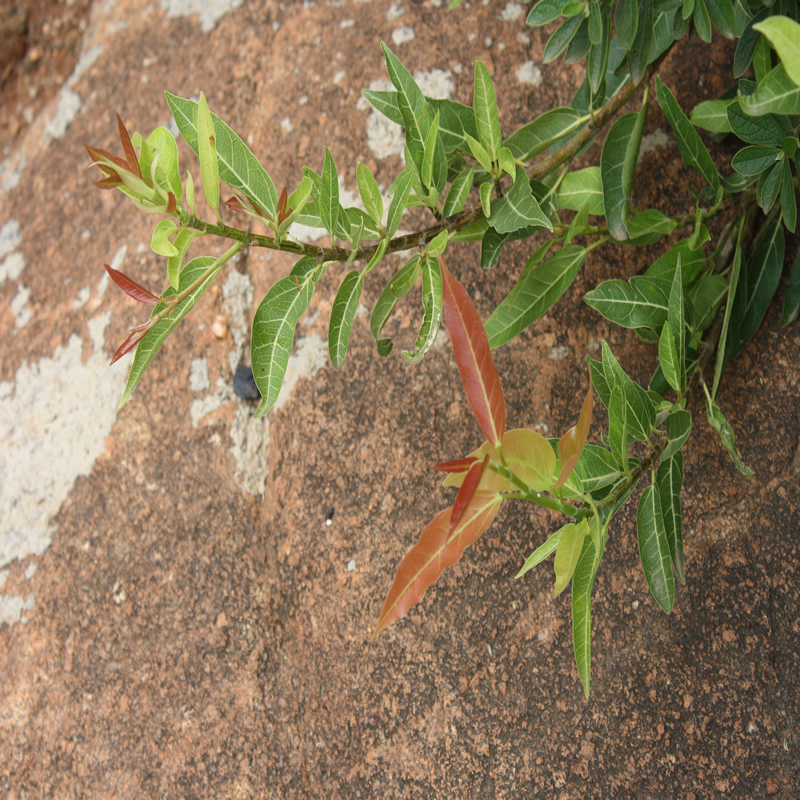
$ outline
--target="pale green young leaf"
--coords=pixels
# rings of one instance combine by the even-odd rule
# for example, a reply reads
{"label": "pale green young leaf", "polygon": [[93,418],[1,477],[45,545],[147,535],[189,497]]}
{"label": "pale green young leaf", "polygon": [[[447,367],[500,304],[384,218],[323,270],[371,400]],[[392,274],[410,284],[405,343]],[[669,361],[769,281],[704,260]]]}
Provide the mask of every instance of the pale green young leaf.
{"label": "pale green young leaf", "polygon": [[473,104],[478,136],[483,146],[489,154],[491,162],[497,161],[502,144],[500,122],[495,93],[489,73],[485,66],[480,60],[476,60],[474,67],[474,97]]}
{"label": "pale green young leaf", "polygon": [[200,161],[201,173],[206,202],[211,209],[218,213],[218,209],[220,201],[220,183],[219,168],[217,152],[215,126],[204,93],[201,91],[198,107],[197,121],[198,139],[198,156]]}
{"label": "pale green young leaf", "polygon": [[567,173],[558,188],[557,196],[560,207],[573,210],[579,212],[588,202],[588,213],[601,216],[604,212],[604,198],[600,167],[594,166]]}
{"label": "pale green young leaf", "polygon": [[382,224],[383,214],[383,203],[381,194],[375,178],[367,167],[361,162],[359,162],[356,169],[357,177],[357,183],[362,201],[367,213],[378,225]]}
{"label": "pale green young leaf", "polygon": [[493,349],[506,343],[545,314],[565,292],[575,278],[586,258],[587,249],[573,245],[567,245],[542,262],[529,259],[515,287],[490,316],[485,325],[490,344]]}
{"label": "pale green young leaf", "polygon": [[389,237],[381,239],[375,251],[367,265],[362,272],[362,275],[365,276],[380,262],[388,248],[389,242]]}
{"label": "pale green young leaf", "polygon": [[414,350],[402,352],[403,358],[408,362],[414,364],[419,363],[432,346],[438,334],[443,310],[443,294],[441,270],[437,259],[421,255],[423,321],[419,331]]}
{"label": "pale green young leaf", "polygon": [[329,324],[328,346],[331,363],[334,369],[338,370],[344,361],[347,352],[350,334],[358,305],[363,289],[363,278],[357,270],[353,270],[346,275],[341,284],[337,293],[331,309]]}
{"label": "pale green young leaf", "polygon": [[720,181],[719,174],[709,153],[696,131],[676,100],[670,89],[656,76],[656,91],[658,103],[675,133],[678,146],[683,162],[700,173],[716,191]]}
{"label": "pale green young leaf", "polygon": [[514,579],[519,579],[530,570],[542,562],[557,549],[561,536],[561,528],[555,532],[526,559],[525,563],[516,575]]}
{"label": "pale green young leaf", "polygon": [[[224,123],[212,114],[216,136],[216,146],[219,168],[219,177],[234,188],[239,190],[273,219],[276,214],[278,197],[273,181],[243,141]],[[166,92],[165,95],[178,128],[185,141],[197,156],[198,150],[197,114],[198,103],[178,97]]]}
{"label": "pale green young leaf", "polygon": [[419,255],[413,255],[392,278],[387,285],[390,289],[392,295],[398,299],[406,296],[413,288],[417,280],[421,270],[421,259]]}
{"label": "pale green young leaf", "polygon": [[637,512],[637,535],[641,563],[647,584],[653,596],[664,612],[669,614],[673,608],[675,588],[670,555],[670,549],[662,510],[660,494],[655,485],[646,488],[640,499]]}
{"label": "pale green young leaf", "polygon": [[445,251],[449,240],[449,234],[447,230],[443,230],[432,239],[426,247],[426,251],[430,257],[434,257],[442,255]]}
{"label": "pale green young leaf", "polygon": [[723,445],[728,452],[734,464],[741,474],[749,478],[753,478],[753,472],[742,459],[736,446],[733,430],[718,405],[710,396],[707,389],[703,383],[706,401],[707,420],[711,428],[717,432]]}
{"label": "pale green young leaf", "polygon": [[196,215],[195,203],[194,181],[191,172],[187,171],[187,175],[185,189],[187,206],[192,215]]}
{"label": "pale green young leaf", "polygon": [[310,257],[303,257],[296,263],[289,276],[282,279],[271,288],[262,300],[253,318],[251,345],[251,360],[254,378],[262,398],[254,416],[261,417],[267,414],[277,401],[291,354],[297,322],[308,307],[317,282],[323,270],[317,261]]}
{"label": "pale green young leaf", "polygon": [[679,257],[670,293],[668,304],[668,320],[671,334],[674,339],[676,377],[678,385],[672,387],[681,393],[686,391],[686,378],[685,355],[686,346],[685,333],[685,317],[682,268],[681,262]]}
{"label": "pale green young leaf", "polygon": [[800,87],[791,80],[786,72],[785,65],[782,63],[773,69],[761,80],[755,92],[748,96],[739,93],[738,98],[739,106],[748,114],[755,116],[771,113],[789,115],[800,115]]}
{"label": "pale green young leaf", "polygon": [[527,161],[548,149],[551,145],[572,134],[583,124],[583,120],[576,109],[569,107],[559,107],[546,112],[513,133],[504,143],[514,158],[520,161]]}
{"label": "pale green young leaf", "polygon": [[177,248],[169,239],[178,229],[177,223],[172,219],[162,219],[157,224],[154,229],[151,239],[151,248],[155,253],[166,257],[177,256],[179,252]]}
{"label": "pale green young leaf", "polygon": [[666,419],[664,423],[665,429],[669,443],[666,448],[661,457],[661,461],[666,461],[679,452],[684,443],[687,441],[691,433],[692,425],[692,417],[690,412],[679,409],[671,413]]}
{"label": "pale green young leaf", "polygon": [[586,698],[590,696],[591,670],[591,594],[602,554],[597,552],[591,537],[585,537],[582,551],[573,575],[572,590],[573,645],[576,663]]}
{"label": "pale green young leaf", "polygon": [[468,134],[465,134],[465,139],[470,151],[480,165],[487,173],[491,173],[492,169],[492,161],[490,155],[480,142]]}
{"label": "pale green young leaf", "polygon": [[168,278],[170,283],[173,288],[178,289],[180,285],[180,275],[183,265],[183,261],[189,248],[192,243],[201,233],[197,229],[181,228],[175,237],[173,244],[177,252],[172,256],[168,257]]}
{"label": "pale green young leaf", "polygon": [[505,195],[492,203],[492,213],[489,219],[489,225],[500,233],[506,233],[518,230],[523,227],[537,226],[552,231],[554,226],[543,212],[533,195],[530,180],[523,169],[518,169],[514,183],[509,187]]}
{"label": "pale green young leaf", "polygon": [[430,191],[439,195],[436,191],[439,187],[443,188],[446,181],[447,165],[445,153],[439,135],[440,113],[437,111],[429,129],[428,135],[425,141],[423,162],[421,176],[423,186]]}
{"label": "pale green young leaf", "polygon": [[570,244],[576,235],[579,235],[588,223],[589,209],[589,203],[588,200],[573,218],[570,224],[564,239],[564,244]]}
{"label": "pale green young leaf", "polygon": [[491,198],[493,189],[493,185],[491,181],[485,181],[479,186],[480,199],[482,210],[487,219],[490,218],[491,210]]}
{"label": "pale green young leaf", "polygon": [[325,229],[335,238],[338,232],[339,211],[340,207],[338,177],[334,161],[327,147],[325,147],[325,151],[320,186],[320,193],[318,203],[318,209]]}
{"label": "pale green young leaf", "polygon": [[[214,271],[205,274],[215,262],[214,257],[198,257],[189,262],[180,274],[179,291],[184,291],[205,275],[204,279],[167,315],[153,326],[145,335],[137,346],[125,389],[120,402],[120,408],[127,401],[148,366],[167,337],[192,308],[211,283],[222,265],[222,260]],[[152,317],[167,308],[165,303],[159,303],[153,308]],[[178,293],[172,286],[165,290],[163,297],[168,299]]]}
{"label": "pale green young leaf", "polygon": [[710,100],[699,103],[692,111],[690,120],[693,125],[713,133],[727,133],[732,131],[727,112],[730,105],[735,104],[735,100]]}
{"label": "pale green young leaf", "polygon": [[394,193],[389,208],[387,220],[387,229],[389,237],[394,236],[398,229],[404,212],[406,208],[411,189],[412,179],[411,169],[407,167],[398,177],[394,183]]}
{"label": "pale green young leaf", "polygon": [[777,52],[786,69],[788,76],[796,85],[800,86],[800,24],[786,16],[775,15],[753,25],[753,29],[761,33],[770,43]]}
{"label": "pale green young leaf", "polygon": [[471,166],[459,173],[452,183],[444,203],[443,212],[444,216],[451,216],[461,211],[465,205],[471,189],[474,176],[474,170]]}
{"label": "pale green young leaf", "polygon": [[663,327],[660,335],[658,352],[660,365],[667,381],[671,387],[677,391],[681,391],[681,383],[679,361],[679,355],[676,348],[675,338],[670,323],[666,322]]}
{"label": "pale green young leaf", "polygon": [[553,596],[558,597],[568,585],[573,576],[579,559],[582,552],[585,538],[589,535],[589,522],[585,519],[578,523],[570,523],[561,528],[559,541],[554,561],[555,583]]}
{"label": "pale green young leaf", "polygon": [[500,170],[512,177],[515,177],[516,173],[516,164],[510,149],[504,146],[500,150],[498,160]]}
{"label": "pale green young leaf", "polygon": [[175,196],[176,200],[180,201],[183,191],[179,169],[179,159],[177,145],[174,137],[170,131],[162,126],[153,131],[146,141],[147,146],[141,148],[139,160],[139,164],[143,174],[166,191],[171,191]]}
{"label": "pale green young leaf", "polygon": [[682,535],[681,492],[683,480],[683,453],[677,452],[670,458],[662,461],[657,470],[656,483],[660,499],[663,519],[673,572],[683,586],[685,585],[683,543]]}

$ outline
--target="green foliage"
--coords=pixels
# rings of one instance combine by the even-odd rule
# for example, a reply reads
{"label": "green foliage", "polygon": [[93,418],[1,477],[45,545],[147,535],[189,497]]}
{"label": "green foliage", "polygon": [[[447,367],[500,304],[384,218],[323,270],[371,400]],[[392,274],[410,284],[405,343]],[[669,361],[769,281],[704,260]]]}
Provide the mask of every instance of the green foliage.
{"label": "green foliage", "polygon": [[[571,582],[574,657],[587,698],[591,680],[591,596],[615,516],[631,497],[637,496],[636,528],[642,573],[658,608],[670,614],[685,580],[681,494],[684,477],[684,453],[695,423],[689,402],[701,386],[707,421],[741,474],[751,475],[717,399],[726,366],[747,347],[761,326],[785,272],[786,232],[796,231],[800,116],[800,28],[796,3],[776,0],[540,0],[528,10],[528,26],[550,25],[543,60],[585,64],[585,77],[570,106],[548,109],[503,138],[500,103],[486,65],[475,62],[472,106],[426,97],[405,65],[382,44],[391,91],[364,91],[371,105],[405,130],[405,166],[388,190],[388,208],[371,171],[361,162],[354,169],[363,208],[343,208],[339,172],[329,148],[322,147],[320,171],[306,165],[298,185],[279,194],[267,171],[235,132],[210,111],[204,95],[196,102],[165,94],[178,130],[199,161],[205,200],[215,219],[205,220],[195,205],[195,186],[190,172],[182,181],[176,141],[165,127],[145,137],[118,124],[123,156],[90,147],[91,160],[103,172],[98,188],[118,188],[144,213],[161,215],[152,232],[151,249],[165,261],[165,290],[159,296],[108,266],[114,284],[136,300],[152,307],[150,319],[133,329],[114,357],[136,349],[122,403],[128,399],[159,347],[239,249],[254,245],[296,254],[295,267],[265,294],[253,319],[250,362],[262,400],[254,414],[264,416],[277,402],[292,351],[295,329],[320,284],[332,297],[328,341],[331,365],[342,368],[367,282],[381,289],[368,323],[380,357],[390,356],[394,343],[383,333],[398,303],[422,301],[417,341],[401,358],[415,365],[429,352],[445,319],[467,400],[487,440],[468,456],[441,464],[446,486],[459,489],[452,505],[432,520],[398,568],[374,634],[405,616],[446,569],[491,525],[505,500],[529,502],[559,512],[567,520],[525,559],[518,578],[553,555],[554,593],[560,596]],[[619,276],[591,288],[583,297],[592,310],[651,344],[654,372],[648,387],[633,381],[605,341],[599,359],[588,358],[590,385],[574,426],[556,442],[529,430],[506,430],[505,400],[491,352],[531,327],[567,292],[596,247],[642,247],[641,267],[633,277]],[[699,177],[700,194],[686,196],[684,213],[673,217],[656,208],[634,208],[636,169],[652,91],[668,123],[685,166]],[[688,109],[656,72],[675,41],[692,33],[707,43],[716,35],[735,40],[732,90]],[[529,241],[529,255],[513,287],[484,322],[442,256],[459,242],[479,242],[481,267],[496,267],[508,242]],[[800,255],[789,268],[780,324],[793,324],[800,310]],[[198,256],[184,263],[196,239],[210,234],[234,242],[221,257]],[[376,270],[387,254],[413,250],[401,268],[382,284]],[[405,210],[419,206],[430,215],[428,225],[397,236]],[[221,222],[231,212],[243,212],[266,228],[268,236]],[[295,236],[293,222],[318,228],[328,240],[322,247]],[[681,238],[650,264],[648,247],[681,229]],[[606,412],[594,443],[588,444],[595,393]],[[602,130],[605,136],[594,163],[572,166]],[[641,91],[637,112],[619,113]],[[707,387],[703,370],[714,361],[713,383]],[[722,137],[731,145],[723,155],[712,150]],[[221,185],[229,186],[234,196],[222,203]]]}

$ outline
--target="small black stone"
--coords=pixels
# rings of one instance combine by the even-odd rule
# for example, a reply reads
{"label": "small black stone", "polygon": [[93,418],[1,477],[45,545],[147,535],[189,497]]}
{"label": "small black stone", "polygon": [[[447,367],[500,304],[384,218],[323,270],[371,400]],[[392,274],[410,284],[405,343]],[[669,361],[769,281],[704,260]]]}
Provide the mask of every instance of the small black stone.
{"label": "small black stone", "polygon": [[238,364],[233,379],[233,388],[236,395],[247,400],[259,400],[261,396],[254,379],[252,369],[244,364]]}

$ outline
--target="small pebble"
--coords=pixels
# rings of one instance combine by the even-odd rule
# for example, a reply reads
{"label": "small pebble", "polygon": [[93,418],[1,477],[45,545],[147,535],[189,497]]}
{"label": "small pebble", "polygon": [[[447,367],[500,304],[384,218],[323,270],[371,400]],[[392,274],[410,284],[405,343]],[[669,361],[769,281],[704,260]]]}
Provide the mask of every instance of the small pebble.
{"label": "small pebble", "polygon": [[216,338],[221,339],[225,337],[227,333],[227,326],[224,317],[220,316],[217,316],[214,321],[211,327],[212,333]]}

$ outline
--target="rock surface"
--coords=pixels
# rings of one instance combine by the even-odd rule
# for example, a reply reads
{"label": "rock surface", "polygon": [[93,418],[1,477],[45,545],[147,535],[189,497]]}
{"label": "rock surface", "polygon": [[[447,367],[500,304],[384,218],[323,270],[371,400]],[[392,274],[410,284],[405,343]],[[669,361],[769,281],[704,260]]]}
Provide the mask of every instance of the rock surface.
{"label": "rock surface", "polygon": [[[526,27],[521,4],[475,1],[446,18],[442,2],[313,2],[79,2],[67,28],[83,32],[57,95],[25,116],[9,100],[2,123],[9,136],[0,167],[0,462],[0,793],[7,797],[228,798],[796,797],[800,783],[799,388],[800,332],[780,327],[776,308],[725,380],[722,402],[755,479],[740,478],[695,408],[695,446],[688,448],[684,497],[688,580],[669,618],[660,613],[641,576],[631,513],[616,523],[595,590],[592,700],[585,702],[573,662],[568,597],[554,599],[547,567],[513,581],[525,556],[554,529],[555,520],[535,510],[511,507],[405,620],[366,645],[395,568],[426,522],[449,501],[426,466],[467,452],[480,443],[445,336],[419,368],[377,358],[364,317],[356,324],[347,361],[338,374],[326,362],[326,326],[333,288],[319,292],[301,324],[288,386],[268,421],[251,420],[253,405],[233,394],[233,373],[246,356],[249,319],[257,301],[292,264],[288,258],[251,251],[224,274],[162,349],[127,406],[117,411],[127,363],[107,368],[109,356],[143,312],[108,284],[101,264],[112,263],[153,288],[162,285],[164,267],[148,248],[151,220],[134,216],[120,194],[95,191],[83,142],[117,150],[114,112],[143,133],[170,121],[162,90],[188,96],[204,91],[211,105],[265,161],[277,185],[297,183],[304,163],[320,168],[324,143],[335,156],[346,189],[355,190],[355,164],[363,159],[386,190],[400,167],[390,131],[359,100],[360,90],[386,78],[378,42],[385,39],[428,88],[471,103],[472,63],[480,57],[493,75],[507,132],[544,109],[569,103],[578,73],[560,64],[540,68],[546,34]],[[538,425],[555,435],[573,424],[586,380],[585,358],[604,337],[641,381],[655,365],[653,351],[597,317],[580,298],[600,280],[639,272],[658,252],[596,250],[578,281],[547,317],[496,354],[513,427]],[[692,180],[663,118],[652,109],[636,204],[684,210]],[[682,98],[706,98],[727,88],[731,48],[684,46],[667,60],[662,74]],[[530,245],[516,244],[492,274],[481,274],[474,248],[464,247],[452,264],[486,316],[514,282]],[[418,312],[410,302],[392,323],[398,339],[411,343]],[[390,270],[387,265],[365,289],[371,304]]]}

